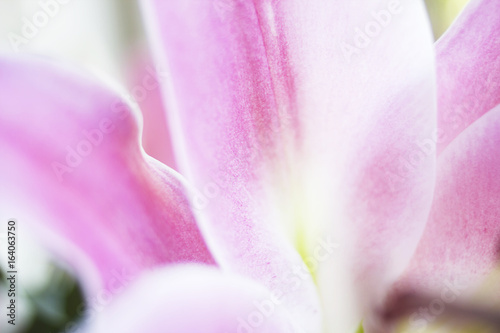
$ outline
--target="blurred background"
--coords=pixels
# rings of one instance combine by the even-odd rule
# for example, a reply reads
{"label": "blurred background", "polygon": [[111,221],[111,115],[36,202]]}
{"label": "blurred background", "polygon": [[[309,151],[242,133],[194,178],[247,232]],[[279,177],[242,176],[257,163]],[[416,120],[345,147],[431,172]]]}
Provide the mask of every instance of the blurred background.
{"label": "blurred background", "polygon": [[[132,91],[151,64],[140,11],[136,0],[68,0],[58,6],[48,6],[49,0],[0,0],[0,54],[10,54],[16,56],[25,53],[32,53],[55,58],[80,65],[107,77],[120,84],[124,91]],[[0,333],[38,333],[74,332],[80,315],[84,312],[85,302],[77,280],[69,274],[69,270],[59,263],[54,262],[20,221],[18,265],[19,269],[18,322],[16,326],[7,325],[6,320],[0,320]],[[426,2],[436,39],[443,34],[461,10],[468,0],[427,0]],[[147,152],[174,168],[176,163],[171,159],[171,147],[156,145],[145,135],[142,140]],[[135,100],[144,112],[162,112],[160,96],[148,96],[147,100]],[[0,256],[0,301],[6,296],[6,256]],[[144,122],[145,132],[159,133],[163,132],[158,126],[166,126],[166,121],[162,124],[152,123]],[[41,11],[47,12],[47,20],[40,16],[39,26],[33,26],[32,19]],[[6,235],[0,232],[0,248],[6,248]],[[134,96],[130,94],[133,103]],[[162,141],[168,143],[168,138]]]}

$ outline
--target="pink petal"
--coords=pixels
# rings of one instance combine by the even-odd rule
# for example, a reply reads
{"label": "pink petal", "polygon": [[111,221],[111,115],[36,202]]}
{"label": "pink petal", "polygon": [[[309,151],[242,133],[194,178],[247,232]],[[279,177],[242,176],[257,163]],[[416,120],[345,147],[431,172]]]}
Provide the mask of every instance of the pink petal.
{"label": "pink petal", "polygon": [[462,132],[439,156],[435,198],[427,227],[403,282],[415,288],[428,288],[435,292],[439,292],[447,287],[449,283],[471,288],[476,284],[497,265],[500,233],[500,155],[498,150],[500,146],[500,105],[488,112]]}
{"label": "pink petal", "polygon": [[278,203],[283,199],[274,192],[278,186],[289,179],[287,154],[294,154],[283,142],[290,141],[296,133],[288,132],[286,117],[297,110],[278,109],[264,43],[259,25],[259,20],[252,2],[180,0],[176,1],[143,1],[150,16],[146,19],[151,25],[151,32],[157,35],[157,51],[161,65],[170,69],[170,80],[166,85],[165,94],[180,170],[197,188],[199,194],[194,201],[210,247],[223,268],[251,277],[270,289],[284,294],[284,302],[299,325],[312,331],[319,330],[321,323],[319,304],[314,284],[306,268],[299,279],[295,270],[303,270],[304,262],[279,230],[283,214]]}
{"label": "pink petal", "polygon": [[467,6],[462,14],[443,37],[436,44],[437,55],[439,120],[440,138],[437,152],[443,151],[453,139],[471,124],[488,111],[500,103],[500,20],[498,16],[500,9],[500,3],[495,0],[473,0]]}
{"label": "pink petal", "polygon": [[321,218],[319,232],[332,235],[341,242],[341,246],[332,257],[321,263],[318,273],[318,281],[327,314],[329,330],[338,332],[355,331],[363,315],[365,329],[372,325],[370,316],[384,296],[389,286],[403,271],[415,250],[424,228],[432,200],[435,166],[435,127],[436,107],[433,40],[425,9],[421,1],[370,1],[370,5],[356,1],[324,1],[317,5],[293,0],[290,4],[277,1],[275,7],[285,7],[276,20],[294,33],[287,41],[291,63],[295,64],[296,85],[302,88],[297,93],[297,103],[304,114],[302,120],[306,127],[304,138],[310,160],[307,170],[309,186],[305,195],[311,216]]}
{"label": "pink petal", "polygon": [[0,211],[4,214],[18,219],[21,227],[34,228],[46,244],[74,266],[84,279],[89,292],[93,293],[102,288],[112,288],[118,274],[133,275],[144,269],[168,263],[185,262],[215,263],[201,236],[191,211],[184,188],[176,174],[160,163],[144,155],[139,145],[136,116],[117,95],[93,80],[64,67],[46,61],[12,60],[3,59],[0,63],[0,149],[4,158],[0,166]]}
{"label": "pink petal", "polygon": [[[357,291],[365,299],[385,290],[379,283],[397,277],[413,253],[424,226],[432,198],[435,143],[433,139],[435,108],[434,58],[431,32],[422,2],[372,1],[369,5],[360,2],[320,1],[170,1],[151,0],[149,9],[151,29],[155,34],[158,61],[168,64],[172,74],[165,91],[172,122],[179,130],[175,144],[180,154],[181,169],[199,188],[206,201],[203,209],[208,239],[216,245],[215,254],[224,266],[254,277],[273,290],[282,288],[283,268],[294,262],[291,256],[283,258],[282,246],[271,234],[276,221],[281,220],[294,231],[296,245],[307,260],[321,261],[314,253],[323,238],[337,238],[344,246],[319,264],[318,281],[328,314],[329,330],[338,331],[355,330],[361,319],[356,313],[356,306],[349,302]],[[363,41],[358,41],[359,29],[375,29],[368,32]],[[306,305],[301,294],[293,294],[292,299]],[[425,152],[420,152],[419,143],[425,146]]]}
{"label": "pink petal", "polygon": [[[303,206],[304,213],[298,208],[294,215],[303,214],[305,235],[309,246],[307,253],[314,258],[318,240],[329,234],[341,241],[341,247],[325,261],[319,263],[318,282],[327,314],[328,328],[333,331],[354,331],[361,319],[355,299],[355,294],[368,308],[381,299],[390,283],[398,277],[411,257],[423,230],[431,203],[434,177],[435,129],[435,80],[431,30],[428,24],[425,9],[420,2],[376,1],[369,4],[356,2],[322,2],[314,4],[300,1],[258,1],[256,6],[273,78],[275,94],[283,109],[296,111],[291,116],[301,127],[297,133],[306,165],[299,165],[304,190],[297,201]],[[293,97],[287,101],[284,92]]]}
{"label": "pink petal", "polygon": [[291,325],[291,321],[281,303],[281,299],[253,281],[233,275],[225,274],[215,269],[197,266],[178,266],[156,271],[143,276],[127,290],[116,298],[115,303],[92,320],[87,330],[92,333],[117,332],[128,333],[145,332],[156,333],[165,332],[188,333],[194,332],[213,333],[231,332],[246,333],[261,333],[298,332]]}

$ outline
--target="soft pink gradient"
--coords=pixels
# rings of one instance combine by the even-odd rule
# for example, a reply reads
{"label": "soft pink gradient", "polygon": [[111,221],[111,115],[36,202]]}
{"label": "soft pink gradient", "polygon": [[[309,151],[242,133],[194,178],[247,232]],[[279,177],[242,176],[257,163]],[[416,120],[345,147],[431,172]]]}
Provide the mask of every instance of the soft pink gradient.
{"label": "soft pink gradient", "polygon": [[440,292],[448,282],[472,290],[486,278],[497,264],[500,244],[500,225],[497,220],[500,213],[499,185],[500,175],[500,47],[500,22],[497,14],[500,9],[500,2],[486,0],[482,1],[474,0],[467,7],[451,28],[438,42],[436,46],[438,53],[439,133],[437,177],[432,210],[423,236],[416,252],[398,285],[399,289],[404,288]]}
{"label": "soft pink gradient", "polygon": [[[191,265],[192,266],[174,266],[146,274],[133,286],[121,295],[119,301],[88,328],[87,332],[98,333],[116,332],[127,333],[147,332],[151,333],[174,332],[186,332],[220,333],[227,332],[250,333],[287,333],[295,331],[290,319],[280,303],[280,299],[273,296],[270,292],[254,281],[210,268]],[[138,307],[146,307],[149,311],[138,311]],[[131,316],[123,316],[129,313],[135,313]]]}
{"label": "soft pink gradient", "polygon": [[459,134],[480,117],[500,103],[500,21],[499,17],[500,3],[495,0],[472,0],[454,24],[436,44],[437,55],[439,118],[439,139],[438,152],[441,153],[453,140]]}
{"label": "soft pink gradient", "polygon": [[[119,96],[91,79],[44,60],[29,61],[2,59],[0,65],[0,125],[0,144],[5,163],[0,164],[2,191],[2,210],[34,227],[40,234],[54,233],[54,238],[42,238],[48,246],[70,260],[72,265],[84,275],[99,275],[98,285],[87,286],[91,295],[99,288],[109,288],[115,281],[115,275],[125,271],[130,275],[138,274],[142,270],[162,264],[181,262],[214,263],[193,217],[185,190],[175,174],[163,165],[143,155],[140,149],[135,115],[121,101]],[[108,133],[104,133],[91,150],[71,172],[57,174],[53,169],[53,162],[66,164],[67,147],[77,150],[81,141],[86,139],[84,131],[92,132],[104,123],[115,126]],[[68,255],[66,246],[51,240],[63,238],[79,247],[94,265],[97,273],[81,268],[78,260]]]}
{"label": "soft pink gradient", "polygon": [[[285,306],[289,309],[292,318],[313,332],[321,328],[320,305],[311,276],[306,276],[295,288],[294,270],[304,265],[301,258],[279,230],[284,213],[276,203],[274,197],[278,184],[289,181],[296,160],[292,159],[295,153],[294,138],[300,135],[295,110],[291,107],[280,108],[276,90],[273,85],[273,75],[255,8],[252,2],[230,2],[231,8],[221,8],[213,1],[150,1],[151,16],[149,22],[158,24],[158,50],[162,66],[171,70],[165,98],[173,130],[174,143],[181,172],[200,191],[195,207],[207,241],[217,260],[226,269],[253,278],[271,290],[283,293]],[[281,91],[293,96],[294,90]]]}
{"label": "soft pink gradient", "polygon": [[[107,289],[116,295],[117,271],[139,279],[88,325],[91,331],[237,332],[240,318],[247,318],[267,296],[280,298],[279,305],[254,332],[354,332],[362,320],[366,332],[376,332],[381,307],[392,285],[432,291],[445,279],[463,278],[470,284],[480,283],[498,260],[500,164],[500,126],[498,21],[493,14],[500,11],[499,1],[473,0],[449,32],[433,47],[431,30],[422,1],[372,1],[368,4],[342,1],[260,0],[250,1],[142,0],[158,65],[164,71],[161,83],[178,167],[185,179],[160,162],[144,154],[139,141],[136,115],[117,94],[86,76],[50,62],[38,60],[0,60],[0,145],[6,161],[0,164],[1,209],[34,226],[47,245],[77,269],[91,296]],[[146,127],[144,137],[152,155],[167,162],[155,146],[168,136],[164,128],[147,126],[162,121],[156,94],[154,106],[143,102]],[[95,141],[83,157],[62,172],[68,149],[85,148],[82,140]],[[337,240],[339,247],[320,259],[316,247],[324,238]],[[304,273],[304,260],[317,260],[313,274]],[[356,42],[361,29],[370,38]],[[369,33],[377,20],[381,30]],[[187,267],[171,264],[196,263]]]}
{"label": "soft pink gradient", "polygon": [[453,140],[441,154],[438,161],[436,189],[432,208],[427,227],[407,272],[407,277],[410,281],[410,287],[430,290],[438,292],[445,287],[447,281],[472,289],[484,280],[485,276],[497,266],[500,240],[500,224],[498,218],[500,212],[500,104],[472,124]]}
{"label": "soft pink gradient", "polygon": [[[320,237],[329,236],[342,241],[342,248],[318,269],[318,285],[328,326],[337,331],[355,330],[363,316],[344,301],[357,298],[371,307],[402,271],[410,258],[423,230],[431,203],[434,180],[435,142],[430,140],[435,129],[436,106],[434,58],[431,33],[423,4],[417,1],[388,7],[387,1],[372,1],[369,5],[354,2],[322,1],[315,3],[300,1],[169,1],[143,1],[150,14],[148,18],[158,61],[171,71],[165,97],[171,122],[175,129],[174,140],[181,172],[203,192],[208,199],[201,218],[209,244],[223,266],[256,279],[272,290],[286,291],[289,287],[287,271],[298,261],[275,234],[276,225],[296,229],[297,238],[304,237],[307,255],[312,255]],[[353,44],[357,26],[363,28],[374,19],[371,12],[391,13],[381,32],[355,54],[348,56],[341,49],[345,43]],[[312,288],[309,282],[298,290],[286,294],[296,320],[312,323],[318,310],[314,298],[307,298]],[[419,154],[419,142],[425,142],[431,152]],[[416,165],[406,166],[414,153],[418,153]]]}

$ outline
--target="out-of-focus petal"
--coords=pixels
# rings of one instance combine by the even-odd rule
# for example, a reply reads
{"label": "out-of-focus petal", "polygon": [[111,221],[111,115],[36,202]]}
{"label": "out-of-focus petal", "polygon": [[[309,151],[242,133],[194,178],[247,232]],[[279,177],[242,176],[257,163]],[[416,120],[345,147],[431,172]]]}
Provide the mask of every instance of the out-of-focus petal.
{"label": "out-of-focus petal", "polygon": [[179,333],[190,332],[219,333],[223,332],[254,333],[264,333],[295,332],[291,322],[281,303],[281,299],[253,281],[239,276],[227,274],[212,268],[193,266],[178,266],[149,273],[142,277],[101,314],[99,314],[86,330],[93,333],[116,332],[130,333],[143,332],[159,333],[164,332],[175,332]]}
{"label": "out-of-focus petal", "polygon": [[493,0],[473,0],[467,6],[457,20],[436,44],[437,56],[438,90],[438,115],[439,139],[438,152],[440,153],[461,132],[500,102],[500,20],[498,16],[500,9],[500,2]]}
{"label": "out-of-focus petal", "polygon": [[57,66],[47,61],[17,60],[2,59],[0,63],[0,149],[3,158],[0,167],[0,205],[3,218],[17,218],[22,229],[26,225],[34,228],[55,252],[76,267],[90,293],[113,287],[117,275],[131,276],[144,269],[166,263],[185,262],[214,263],[193,217],[183,184],[173,172],[157,161],[146,157],[139,145],[137,119],[120,97],[89,78],[62,66]]}
{"label": "out-of-focus petal", "polygon": [[141,110],[143,117],[143,125],[142,142],[145,152],[173,169],[177,169],[174,155],[168,123],[161,95],[161,81],[165,79],[166,72],[160,68],[155,67],[149,53],[145,52],[141,47],[131,60],[132,65],[130,70],[131,84],[129,87],[129,97],[131,101],[138,104]]}
{"label": "out-of-focus petal", "polygon": [[[328,314],[329,328],[335,331],[354,331],[361,320],[351,302],[355,285],[365,285],[356,291],[364,297],[374,299],[384,288],[380,281],[393,279],[402,271],[413,252],[423,229],[431,202],[434,175],[435,86],[433,40],[422,1],[373,1],[369,4],[352,1],[206,1],[172,1],[168,3],[157,1],[144,1],[153,5],[149,12],[156,43],[158,59],[169,66],[172,77],[166,90],[172,122],[179,130],[176,136],[181,168],[198,186],[207,200],[205,224],[223,265],[257,278],[272,289],[281,287],[282,279],[276,277],[284,260],[275,253],[282,247],[269,234],[274,223],[280,219],[294,230],[296,244],[313,272],[319,264],[318,281]],[[318,249],[325,236],[341,241],[341,248],[326,254]],[[276,213],[266,205],[280,208]]]}
{"label": "out-of-focus petal", "polygon": [[[284,122],[294,110],[279,108],[257,13],[251,1],[217,1],[178,0],[174,1],[144,1],[152,34],[156,34],[157,55],[162,66],[169,69],[169,81],[165,83],[165,96],[174,138],[174,147],[181,172],[198,187],[199,194],[194,202],[210,247],[222,267],[253,278],[270,289],[284,294],[284,302],[291,312],[293,319],[307,331],[318,331],[321,325],[320,308],[314,283],[297,252],[279,229],[283,210],[273,193],[280,182],[289,182],[293,161],[288,159],[292,148],[283,144],[295,135]],[[290,202],[286,202],[284,208],[290,209]]]}
{"label": "out-of-focus petal", "polygon": [[500,156],[499,152],[500,142],[500,104],[468,127],[443,151],[438,160],[436,190],[434,202],[426,229],[404,278],[401,283],[406,286],[440,292],[451,286],[459,286],[452,292],[460,294],[467,288],[474,288],[497,263],[500,237]]}

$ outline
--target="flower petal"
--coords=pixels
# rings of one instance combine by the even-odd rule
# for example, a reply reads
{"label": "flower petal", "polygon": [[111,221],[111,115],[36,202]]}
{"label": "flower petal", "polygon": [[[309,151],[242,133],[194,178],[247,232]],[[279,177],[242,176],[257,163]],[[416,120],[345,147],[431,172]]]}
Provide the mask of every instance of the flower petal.
{"label": "flower petal", "polygon": [[468,287],[472,287],[488,274],[497,263],[500,237],[500,172],[500,104],[468,127],[443,151],[438,160],[437,179],[435,197],[428,224],[402,283],[411,287],[430,289],[434,292],[439,292],[450,283]]}
{"label": "flower petal", "polygon": [[[286,93],[293,98],[292,102],[300,128],[300,151],[305,162],[300,171],[302,192],[297,201],[303,208],[293,213],[302,218],[307,258],[319,260],[318,282],[327,315],[328,329],[334,331],[354,331],[362,318],[359,309],[374,306],[383,296],[391,281],[395,280],[407,265],[422,233],[431,204],[434,180],[436,107],[433,40],[425,9],[421,1],[372,1],[368,4],[354,1],[322,1],[314,3],[297,1],[255,1],[274,82],[283,82],[274,90],[277,95]],[[325,260],[316,254],[318,241],[324,234],[331,235],[341,242],[341,246]]]}
{"label": "flower petal", "polygon": [[109,288],[116,274],[134,274],[144,269],[171,262],[187,262],[214,263],[192,215],[184,187],[177,175],[160,163],[145,156],[139,145],[137,119],[120,97],[88,77],[47,61],[17,60],[1,59],[0,64],[0,146],[4,159],[0,166],[0,209],[3,218],[17,218],[20,224],[35,228],[43,241],[61,257],[75,265],[90,293],[102,288]]}
{"label": "flower petal", "polygon": [[[219,247],[216,254],[223,265],[257,278],[273,290],[280,287],[281,262],[288,263],[275,254],[282,246],[268,235],[276,220],[284,220],[294,231],[296,246],[314,271],[319,261],[318,281],[326,308],[335,315],[328,316],[329,329],[336,331],[355,330],[361,318],[347,316],[355,306],[346,302],[356,291],[367,298],[376,291],[382,294],[381,279],[393,279],[402,271],[414,250],[424,226],[432,198],[435,142],[431,140],[435,125],[435,81],[432,36],[422,1],[373,1],[369,3],[330,1],[211,1],[172,1],[168,3],[151,0],[150,16],[159,61],[169,64],[172,78],[166,90],[172,122],[179,130],[175,144],[181,153],[181,169],[203,191],[208,203],[204,211],[209,238]],[[324,236],[339,239],[345,246],[325,257],[315,252]],[[418,145],[422,141],[429,151],[422,158]],[[418,160],[408,167],[408,160],[416,153]]]}
{"label": "flower petal", "polygon": [[313,280],[306,270],[300,279],[295,271],[305,266],[299,255],[280,231],[279,221],[284,218],[274,191],[278,185],[290,179],[287,162],[293,150],[283,144],[296,134],[283,124],[290,110],[278,110],[264,43],[254,5],[247,1],[215,1],[181,0],[167,1],[143,1],[148,15],[146,19],[151,25],[151,32],[156,35],[157,55],[162,66],[170,69],[170,81],[166,83],[165,96],[180,170],[200,191],[195,203],[210,247],[222,267],[255,279],[270,289],[284,293],[284,301],[293,314],[292,318],[309,331],[318,331],[321,326],[319,304]]}
{"label": "flower petal", "polygon": [[500,21],[497,16],[500,9],[500,3],[495,0],[473,0],[467,6],[457,20],[442,38],[436,43],[437,57],[438,83],[438,104],[439,114],[438,120],[440,141],[438,147],[439,153],[447,147],[453,139],[471,124],[495,106],[500,103]]}
{"label": "flower petal", "polygon": [[197,266],[177,266],[166,269],[157,270],[141,277],[112,304],[90,324],[87,330],[94,333],[115,332],[131,333],[140,332],[158,333],[163,332],[203,332],[210,333],[233,332],[259,332],[264,333],[295,332],[281,304],[280,299],[253,281],[233,275],[225,274],[215,269]]}

